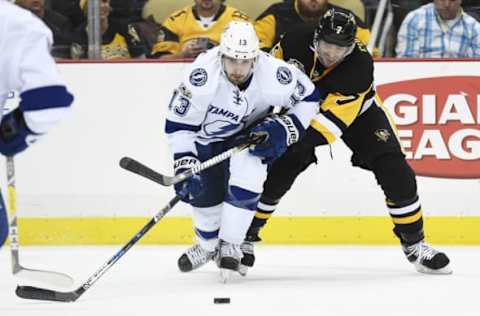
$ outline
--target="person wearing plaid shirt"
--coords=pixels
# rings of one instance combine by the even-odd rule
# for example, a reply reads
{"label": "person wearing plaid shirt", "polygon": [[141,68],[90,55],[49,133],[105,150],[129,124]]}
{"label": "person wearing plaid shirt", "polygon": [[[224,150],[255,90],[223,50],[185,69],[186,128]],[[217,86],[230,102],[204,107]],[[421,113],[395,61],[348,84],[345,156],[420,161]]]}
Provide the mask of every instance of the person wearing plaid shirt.
{"label": "person wearing plaid shirt", "polygon": [[468,14],[464,13],[461,7],[462,0],[434,0],[433,2],[425,5],[409,13],[403,22],[398,33],[396,51],[397,57],[443,58],[452,57],[467,58],[480,57],[480,23]]}

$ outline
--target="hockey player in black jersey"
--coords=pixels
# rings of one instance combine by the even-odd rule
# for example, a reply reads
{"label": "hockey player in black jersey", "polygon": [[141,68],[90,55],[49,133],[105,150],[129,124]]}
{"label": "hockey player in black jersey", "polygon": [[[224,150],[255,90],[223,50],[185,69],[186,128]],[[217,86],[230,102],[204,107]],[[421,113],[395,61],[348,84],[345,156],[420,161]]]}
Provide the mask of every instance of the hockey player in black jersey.
{"label": "hockey player in black jersey", "polygon": [[373,60],[366,48],[355,38],[356,28],[354,16],[345,10],[329,9],[316,27],[305,27],[287,32],[285,36],[272,50],[272,54],[301,68],[321,91],[326,91],[318,114],[312,121],[303,139],[298,143],[290,147],[285,154],[276,160],[271,166],[257,210],[242,248],[244,255],[242,263],[247,266],[254,266],[253,242],[259,240],[258,233],[271,215],[282,198],[291,187],[297,176],[311,164],[317,161],[315,154],[315,147],[332,143],[340,137],[352,151],[351,161],[353,165],[373,172],[386,198],[386,205],[394,225],[393,231],[400,241],[403,250],[407,258],[420,273],[451,274],[448,257],[442,252],[435,250],[424,241],[423,219],[421,206],[417,192],[415,173],[407,163],[393,125],[389,120],[373,85]]}

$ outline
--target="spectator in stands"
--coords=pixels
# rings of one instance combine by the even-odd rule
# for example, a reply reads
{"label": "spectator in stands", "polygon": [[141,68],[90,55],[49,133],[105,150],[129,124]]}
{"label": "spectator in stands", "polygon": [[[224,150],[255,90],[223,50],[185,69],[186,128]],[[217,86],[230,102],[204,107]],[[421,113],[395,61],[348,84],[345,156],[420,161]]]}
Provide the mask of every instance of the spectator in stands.
{"label": "spectator in stands", "polygon": [[220,36],[227,24],[232,20],[249,20],[248,16],[237,9],[227,5],[223,4],[224,0],[194,0],[194,4],[172,13],[163,23],[159,41],[154,46],[152,50],[152,55],[164,59],[187,58],[194,58],[207,49],[217,45],[220,40]]}
{"label": "spectator in stands", "polygon": [[461,6],[463,0],[435,0],[409,13],[403,22],[398,33],[396,51],[397,57],[406,58],[412,57],[427,58],[464,57],[480,57],[480,23],[468,14],[464,13]]}
{"label": "spectator in stands", "polygon": [[[100,5],[100,31],[102,39],[101,52],[101,59],[144,58],[147,52],[146,47],[136,30],[133,26],[110,18],[111,7],[110,6],[110,0],[101,0]],[[86,58],[88,55],[88,45],[87,22],[84,22],[75,30],[73,42],[71,49],[71,54],[73,59]],[[81,0],[80,5],[85,15],[87,12],[87,0]]]}
{"label": "spectator in stands", "polygon": [[49,5],[50,9],[63,15],[69,20],[72,25],[74,30],[79,25],[86,20],[86,16],[85,16],[80,8],[80,0],[49,0]]}
{"label": "spectator in stands", "polygon": [[142,20],[142,11],[143,7],[148,0],[111,0],[111,5],[112,9],[111,18],[125,22],[123,23],[128,23],[137,22]]}
{"label": "spectator in stands", "polygon": [[69,55],[72,33],[72,25],[67,18],[60,14],[45,7],[45,0],[17,0],[16,4],[30,11],[41,19],[49,28],[53,34],[53,46],[51,54],[55,57],[60,58],[69,58],[70,54]]}
{"label": "spectator in stands", "polygon": [[[329,9],[333,7],[338,8],[327,0],[294,0],[290,1],[286,1],[273,4],[264,11],[256,20],[255,27],[260,40],[260,46],[262,50],[269,51],[281,38],[287,30],[305,23],[316,25],[318,24],[318,19]],[[357,38],[366,45],[370,36],[370,32],[362,20],[357,16],[355,16],[357,24]]]}

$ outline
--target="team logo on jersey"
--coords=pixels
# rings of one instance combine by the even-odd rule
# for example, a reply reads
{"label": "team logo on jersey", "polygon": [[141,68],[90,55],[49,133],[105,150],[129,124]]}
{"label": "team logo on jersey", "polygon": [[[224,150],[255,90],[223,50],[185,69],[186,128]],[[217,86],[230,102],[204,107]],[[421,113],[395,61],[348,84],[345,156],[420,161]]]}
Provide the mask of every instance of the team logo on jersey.
{"label": "team logo on jersey", "polygon": [[377,137],[379,141],[387,142],[391,135],[389,131],[385,129],[379,129],[374,132],[374,133],[376,137]]}
{"label": "team logo on jersey", "polygon": [[190,75],[189,79],[191,84],[194,86],[198,86],[196,87],[202,86],[207,82],[208,76],[206,70],[202,68],[195,68]]}
{"label": "team logo on jersey", "polygon": [[234,132],[240,130],[242,126],[241,127],[242,123],[238,124],[232,124],[231,122],[222,120],[217,120],[215,121],[210,123],[204,124],[203,129],[205,134],[210,137],[214,136],[219,137],[225,137],[230,135]]}
{"label": "team logo on jersey", "polygon": [[292,76],[293,78],[291,71],[286,67],[282,67],[284,66],[280,67],[277,70],[276,76],[278,81],[282,84],[286,85],[292,82]]}

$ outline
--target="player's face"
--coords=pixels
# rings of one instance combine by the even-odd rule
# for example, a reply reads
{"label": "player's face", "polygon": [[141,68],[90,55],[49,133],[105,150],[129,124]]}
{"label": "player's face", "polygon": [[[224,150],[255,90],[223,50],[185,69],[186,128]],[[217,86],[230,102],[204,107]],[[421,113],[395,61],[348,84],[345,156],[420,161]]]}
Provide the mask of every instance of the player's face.
{"label": "player's face", "polygon": [[297,3],[300,14],[305,17],[310,18],[315,18],[320,16],[323,14],[324,8],[327,4],[329,0],[297,0]]}
{"label": "player's face", "polygon": [[328,68],[340,62],[346,55],[350,49],[350,46],[346,47],[340,46],[334,44],[328,43],[320,39],[318,46],[316,48],[316,52],[319,59],[323,66]]}
{"label": "player's face", "polygon": [[224,70],[228,78],[233,84],[238,85],[244,83],[249,77],[253,69],[254,64],[256,59],[235,59],[225,56],[222,57]]}
{"label": "player's face", "polygon": [[445,20],[451,20],[455,18],[459,12],[462,1],[463,0],[434,0],[434,5],[436,10],[441,17]]}

